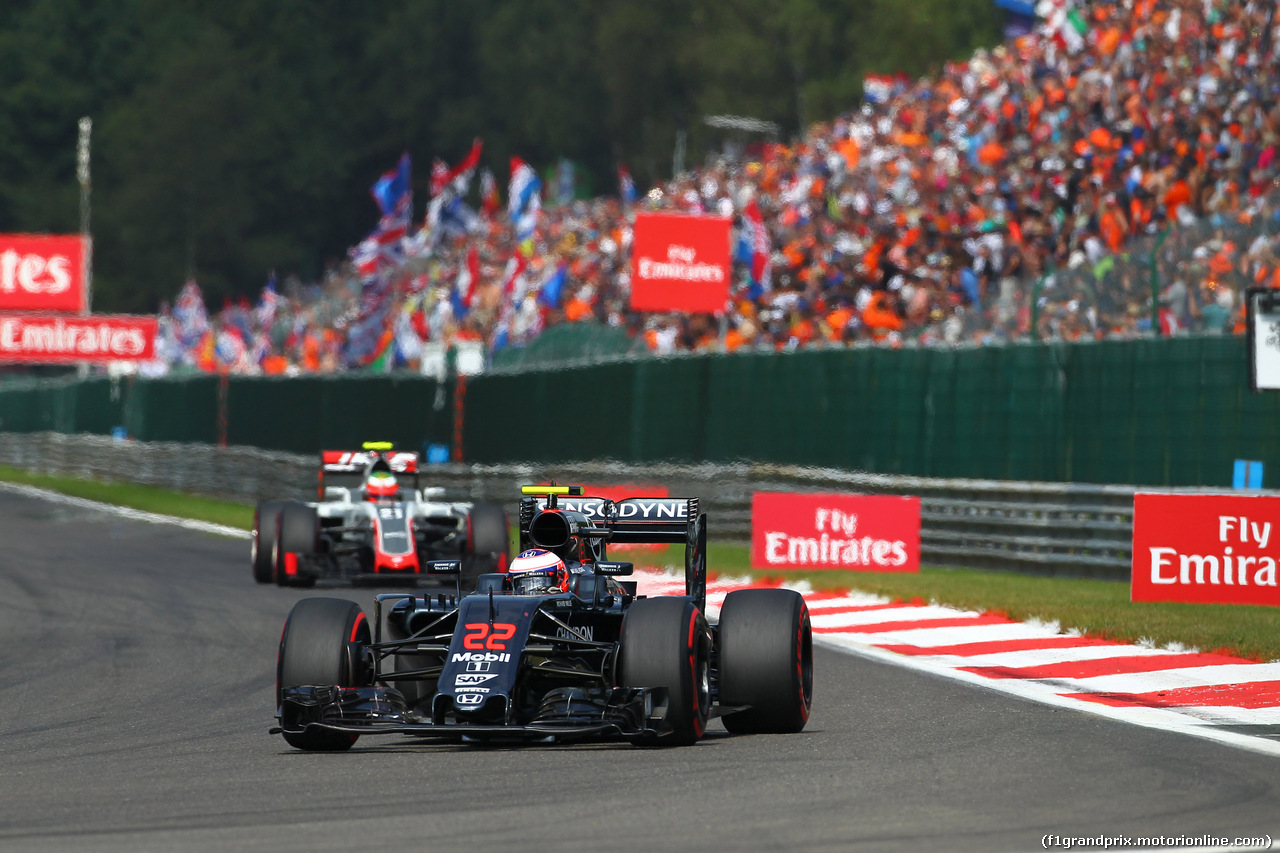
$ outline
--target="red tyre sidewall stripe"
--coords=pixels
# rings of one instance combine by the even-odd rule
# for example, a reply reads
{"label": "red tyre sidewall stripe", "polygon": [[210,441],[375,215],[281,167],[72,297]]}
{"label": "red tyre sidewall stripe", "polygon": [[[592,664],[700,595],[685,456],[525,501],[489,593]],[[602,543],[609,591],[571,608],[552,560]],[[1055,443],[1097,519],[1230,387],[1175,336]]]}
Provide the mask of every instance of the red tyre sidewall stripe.
{"label": "red tyre sidewall stripe", "polygon": [[694,608],[689,620],[688,644],[693,706],[693,723],[696,737],[701,737],[704,732],[704,726],[702,720],[702,705],[700,696],[698,670],[696,664],[697,648],[695,644],[695,635],[699,611]]}
{"label": "red tyre sidewall stripe", "polygon": [[804,638],[810,623],[810,618],[807,605],[801,597],[801,605],[796,644],[797,655],[796,662],[797,688],[799,692],[802,720],[807,722],[810,712],[811,696],[805,696],[805,683],[803,667],[804,651]]}
{"label": "red tyre sidewall stripe", "polygon": [[356,642],[357,634],[362,623],[364,623],[366,618],[364,612],[361,610],[354,621],[349,639],[349,642]]}

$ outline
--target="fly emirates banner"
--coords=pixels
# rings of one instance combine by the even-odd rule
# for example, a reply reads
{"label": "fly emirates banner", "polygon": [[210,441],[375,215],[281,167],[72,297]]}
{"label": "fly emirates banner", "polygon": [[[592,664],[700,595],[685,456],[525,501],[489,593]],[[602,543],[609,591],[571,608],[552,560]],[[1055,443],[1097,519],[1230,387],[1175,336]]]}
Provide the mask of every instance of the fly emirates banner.
{"label": "fly emirates banner", "polygon": [[818,568],[884,572],[918,572],[920,563],[920,501],[919,497],[837,494],[755,492],[752,504],[752,567],[766,569]]}
{"label": "fly emirates banner", "polygon": [[1172,494],[1138,493],[1134,499],[1132,576],[1131,597],[1133,601],[1148,601],[1245,604],[1280,606],[1280,589],[1277,578],[1277,559],[1280,555],[1280,497],[1265,496]]}

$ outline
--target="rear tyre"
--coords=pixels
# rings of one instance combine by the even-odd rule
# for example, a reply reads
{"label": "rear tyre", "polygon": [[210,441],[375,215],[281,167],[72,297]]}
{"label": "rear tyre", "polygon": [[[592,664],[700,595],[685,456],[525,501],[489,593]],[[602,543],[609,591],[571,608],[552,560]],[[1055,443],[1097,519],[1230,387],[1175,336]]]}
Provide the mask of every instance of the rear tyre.
{"label": "rear tyre", "polygon": [[278,518],[282,504],[277,501],[259,502],[255,509],[251,542],[251,563],[254,580],[264,584],[273,582],[273,561],[275,554],[275,544],[279,522]]}
{"label": "rear tyre", "polygon": [[274,563],[276,582],[282,586],[312,587],[315,583],[314,577],[288,573],[286,565],[287,555],[295,555],[295,560],[316,554],[319,531],[319,519],[315,508],[296,502],[283,502],[280,508]]}
{"label": "rear tyre", "polygon": [[792,733],[802,731],[809,717],[812,699],[812,642],[809,612],[803,598],[793,591],[779,589],[736,590],[727,595],[721,610],[719,633],[719,699],[722,706],[751,705],[749,709],[721,717],[726,729],[735,733]]}
{"label": "rear tyre", "polygon": [[464,591],[474,590],[480,574],[505,571],[509,560],[510,538],[507,516],[502,507],[495,504],[479,503],[473,505],[467,520],[467,540],[464,548],[461,583]]}
{"label": "rear tyre", "polygon": [[666,597],[636,600],[628,609],[621,628],[619,678],[621,686],[646,688],[665,687],[668,691],[667,719],[673,731],[664,737],[640,736],[632,740],[638,745],[684,746],[693,744],[704,734],[710,707],[710,637],[705,618],[693,603],[685,598]]}
{"label": "rear tyre", "polygon": [[[352,601],[328,598],[309,598],[299,601],[293,608],[286,622],[279,646],[276,699],[279,706],[284,688],[313,685],[353,687],[360,677],[356,670],[359,659],[358,650],[349,647],[370,642],[370,629],[362,609]],[[311,731],[302,733],[284,733],[285,740],[295,748],[314,751],[337,751],[349,749],[359,736],[344,733]]]}

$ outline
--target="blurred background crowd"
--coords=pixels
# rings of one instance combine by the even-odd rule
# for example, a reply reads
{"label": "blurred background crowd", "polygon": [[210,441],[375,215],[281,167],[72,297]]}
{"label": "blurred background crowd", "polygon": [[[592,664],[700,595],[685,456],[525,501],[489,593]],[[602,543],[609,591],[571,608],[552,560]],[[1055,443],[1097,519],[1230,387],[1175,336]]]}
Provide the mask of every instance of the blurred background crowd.
{"label": "blurred background crowd", "polygon": [[[646,191],[619,168],[619,193],[583,201],[560,189],[567,163],[540,176],[515,159],[503,200],[492,172],[478,167],[482,143],[457,167],[436,163],[426,212],[413,210],[407,157],[373,187],[383,217],[367,240],[315,282],[271,279],[256,302],[245,299],[208,310],[194,281],[162,310],[162,357],[151,369],[283,373],[419,367],[425,353],[465,343],[490,355],[529,346],[551,327],[594,323],[624,331],[634,351],[777,349],[865,342],[888,346],[974,345],[1019,340],[1076,340],[1163,334],[1242,334],[1245,289],[1280,286],[1280,77],[1276,4],[1267,0],[1125,0],[1076,4],[1042,0],[1032,30],[924,79],[867,77],[862,102],[788,142],[745,131],[704,163]],[[629,252],[634,214],[643,209],[733,217],[733,296],[721,314],[639,315],[629,310]],[[767,248],[752,238],[755,210],[767,238]]]}

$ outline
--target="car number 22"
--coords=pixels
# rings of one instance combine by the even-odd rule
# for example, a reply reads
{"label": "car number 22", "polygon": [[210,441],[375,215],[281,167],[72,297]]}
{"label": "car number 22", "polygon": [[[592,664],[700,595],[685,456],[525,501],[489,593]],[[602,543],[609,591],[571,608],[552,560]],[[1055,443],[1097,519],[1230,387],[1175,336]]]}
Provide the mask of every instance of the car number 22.
{"label": "car number 22", "polygon": [[506,642],[513,637],[517,629],[516,625],[509,623],[483,623],[468,623],[464,625],[466,632],[463,641],[463,647],[467,649],[476,650],[486,649],[499,651],[506,650]]}

